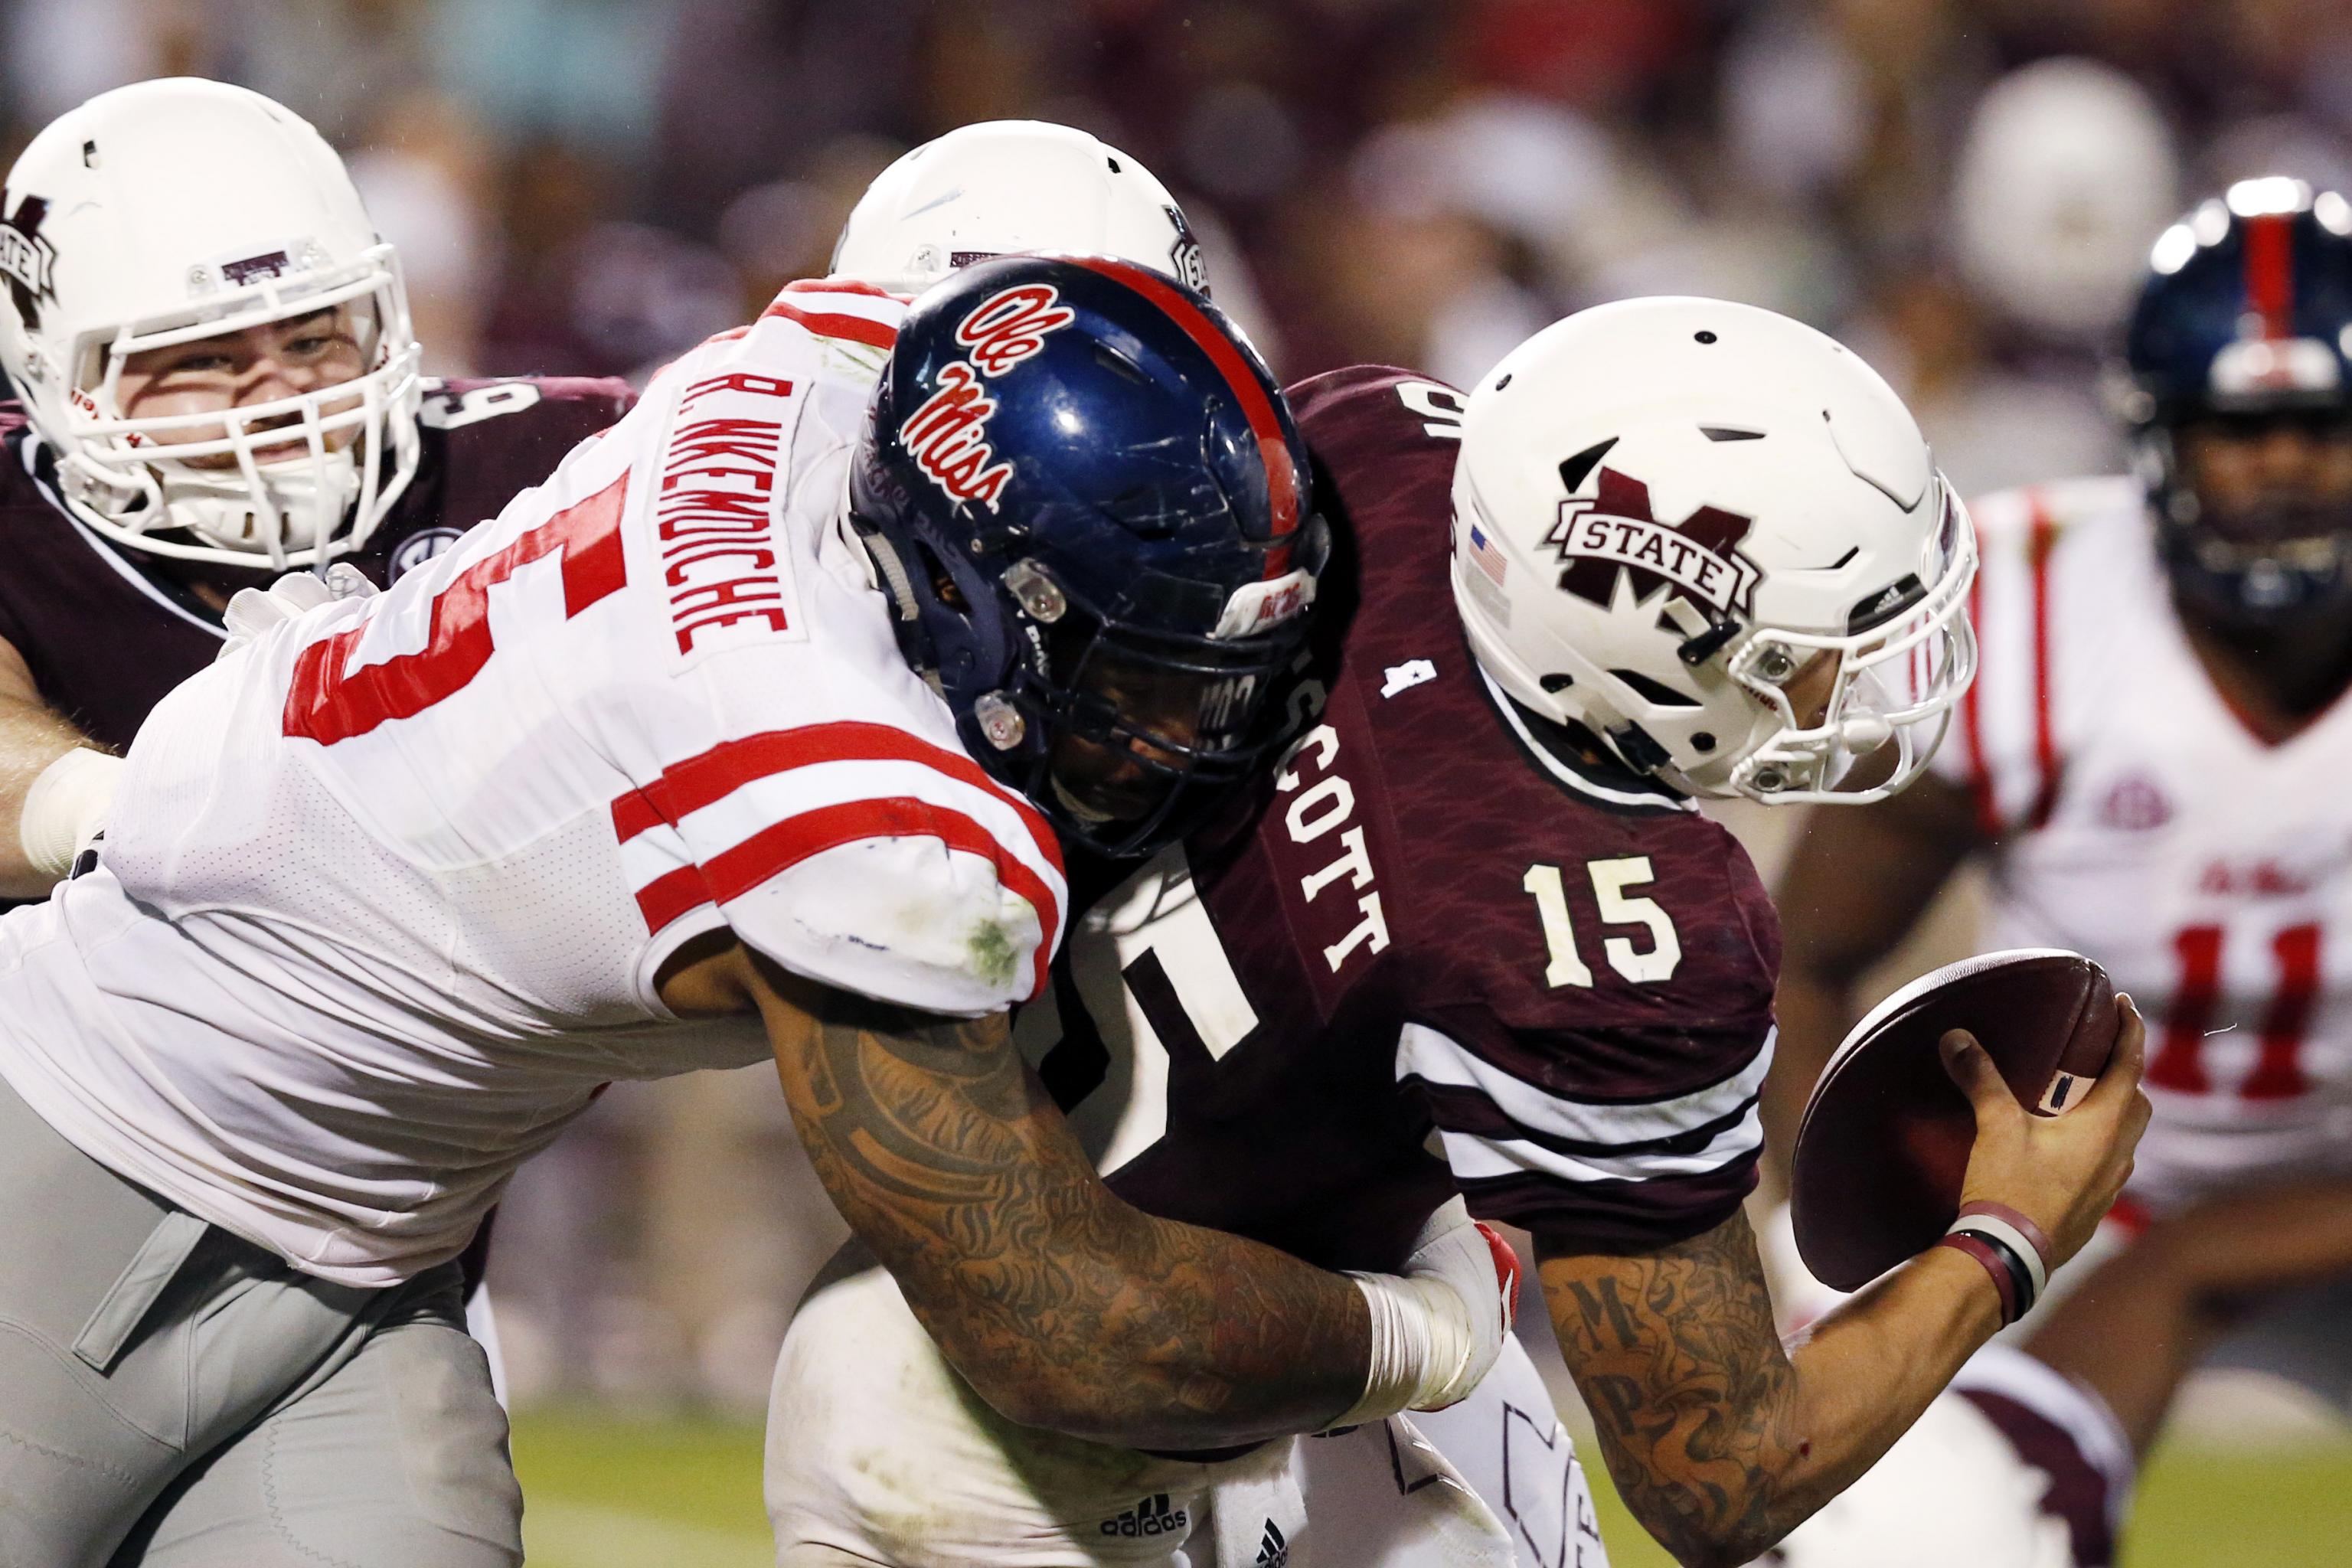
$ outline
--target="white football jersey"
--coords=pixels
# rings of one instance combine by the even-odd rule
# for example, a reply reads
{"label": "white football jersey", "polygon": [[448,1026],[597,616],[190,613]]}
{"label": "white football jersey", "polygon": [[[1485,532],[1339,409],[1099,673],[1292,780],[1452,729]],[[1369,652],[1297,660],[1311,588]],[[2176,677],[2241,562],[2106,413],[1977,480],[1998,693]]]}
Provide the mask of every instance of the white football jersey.
{"label": "white football jersey", "polygon": [[2156,1117],[2139,1149],[2132,1194],[2160,1210],[2234,1184],[2294,1173],[2352,1172],[2352,701],[2339,701],[2284,743],[2265,744],[2231,710],[2193,653],[2175,612],[2139,486],[2121,478],[2068,481],[1997,495],[1975,505],[1982,560],[1972,610],[1981,647],[1981,672],[1935,766],[1974,793],[1983,830],[1997,838],[1984,948],[2060,945],[2095,957],[2139,1005],[2151,1029],[2147,1085]]}
{"label": "white football jersey", "polygon": [[168,696],[131,747],[100,867],[0,921],[0,1073],[63,1134],[110,1168],[324,1278],[366,1286],[391,1284],[460,1251],[519,1162],[548,1143],[605,1082],[755,1062],[768,1050],[757,1019],[683,1024],[657,998],[656,971],[688,940],[724,928],[786,968],[842,989],[944,1014],[982,1015],[1031,994],[1050,958],[1066,898],[1056,843],[1044,817],[968,758],[945,704],[907,665],[842,514],[848,454],[903,306],[861,285],[794,285],[758,323],[709,342],[666,371],[625,420],[572,451],[551,478],[377,598],[337,602],[268,631]]}

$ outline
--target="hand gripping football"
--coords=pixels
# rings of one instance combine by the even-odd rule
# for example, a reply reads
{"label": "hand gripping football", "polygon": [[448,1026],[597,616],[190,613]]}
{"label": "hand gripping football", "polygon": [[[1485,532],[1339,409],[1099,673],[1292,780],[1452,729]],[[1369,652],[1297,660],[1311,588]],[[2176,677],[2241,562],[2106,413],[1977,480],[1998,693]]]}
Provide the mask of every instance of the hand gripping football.
{"label": "hand gripping football", "polygon": [[2119,1033],[2113,987],[2100,965],[2070,951],[2032,948],[1986,954],[1933,971],[1895,992],[1858,1024],[1832,1058],[1811,1093],[1794,1152],[1791,1212],[1799,1253],[1816,1278],[1836,1289],[1852,1290],[1935,1244],[1957,1215],[1975,1128],[1969,1101],[1946,1073],[1937,1045],[1947,1031],[1964,1028],[1978,1038],[2021,1103],[2041,1115],[2058,1115],[2080,1100],[2106,1064]]}

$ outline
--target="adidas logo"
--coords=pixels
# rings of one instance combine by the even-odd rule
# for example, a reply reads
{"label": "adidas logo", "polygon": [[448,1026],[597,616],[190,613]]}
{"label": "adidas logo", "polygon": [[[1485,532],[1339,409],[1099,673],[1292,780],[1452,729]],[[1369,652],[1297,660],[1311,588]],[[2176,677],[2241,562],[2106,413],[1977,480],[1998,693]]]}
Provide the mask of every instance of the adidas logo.
{"label": "adidas logo", "polygon": [[1265,1522],[1262,1542],[1255,1561],[1257,1568],[1286,1568],[1289,1555],[1286,1539],[1274,1521],[1269,1518]]}
{"label": "adidas logo", "polygon": [[1099,1526],[1100,1534],[1126,1538],[1150,1537],[1189,1531],[1189,1510],[1171,1508],[1169,1494],[1155,1494],[1119,1514],[1115,1519],[1103,1521]]}

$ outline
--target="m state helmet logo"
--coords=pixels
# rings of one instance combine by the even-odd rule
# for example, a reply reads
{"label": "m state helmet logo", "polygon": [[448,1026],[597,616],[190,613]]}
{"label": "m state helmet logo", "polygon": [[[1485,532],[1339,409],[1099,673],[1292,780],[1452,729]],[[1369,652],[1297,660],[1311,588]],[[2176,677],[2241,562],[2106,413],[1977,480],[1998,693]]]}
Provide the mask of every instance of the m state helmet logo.
{"label": "m state helmet logo", "polygon": [[1671,585],[1726,615],[1751,616],[1760,569],[1737,548],[1752,529],[1752,520],[1710,505],[1701,507],[1677,525],[1664,524],[1654,517],[1646,484],[1602,467],[1595,497],[1565,500],[1545,542],[1554,547],[1564,565],[1558,586],[1606,609],[1612,604],[1620,574],[1629,577],[1636,601],[1644,601]]}
{"label": "m state helmet logo", "polygon": [[39,233],[49,204],[46,198],[26,194],[18,203],[15,212],[0,221],[0,276],[5,276],[16,310],[28,327],[37,330],[40,327],[40,305],[57,303],[53,280],[55,251],[49,241]]}

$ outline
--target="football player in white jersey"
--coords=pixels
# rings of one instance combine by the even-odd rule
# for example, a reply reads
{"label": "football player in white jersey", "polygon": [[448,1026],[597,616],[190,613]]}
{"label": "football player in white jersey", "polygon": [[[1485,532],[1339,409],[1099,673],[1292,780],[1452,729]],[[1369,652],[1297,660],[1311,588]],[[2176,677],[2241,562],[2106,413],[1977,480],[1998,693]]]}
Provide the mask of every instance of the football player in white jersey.
{"label": "football player in white jersey", "polygon": [[[1853,979],[1891,947],[1964,859],[1979,858],[1991,874],[1982,947],[2065,946],[2092,955],[2148,1011],[2151,1124],[2114,1233],[2213,1193],[2301,1175],[2352,1173],[2352,816],[2342,785],[2352,758],[2352,203],[2282,178],[2241,183],[2161,235],[2129,329],[2121,400],[2136,437],[2137,473],[2036,485],[1976,503],[1984,558],[1974,599],[1983,668],[1933,775],[1885,806],[1815,826],[1797,851],[1783,887],[1788,969],[1780,1001],[1783,1058],[1768,1098],[1775,1146],[1788,1150],[1810,1082],[1853,1016]],[[2341,1331],[2352,1290],[2288,1307],[2270,1362],[2352,1410],[2352,1336]]]}
{"label": "football player in white jersey", "polygon": [[159,705],[131,750],[105,842],[47,904],[0,917],[0,1387],[1,1556],[24,1563],[484,1564],[519,1562],[519,1502],[479,1351],[457,1327],[455,1258],[510,1175],[612,1081],[773,1058],[819,1176],[971,1386],[1019,1420],[1129,1443],[1201,1447],[1454,1400],[1497,1353],[1507,1263],[1467,1220],[1433,1231],[1405,1275],[1338,1277],[1238,1239],[1152,1219],[1111,1198],[1010,1047],[1002,1009],[1034,992],[1066,911],[1058,836],[1119,853],[1148,847],[1264,752],[1263,699],[1293,654],[1321,558],[1303,452],[1265,371],[1203,300],[1166,278],[1116,260],[1011,258],[970,268],[912,308],[862,284],[807,284],[668,368],[635,411],[455,547],[379,595],[352,595],[256,630]]}

